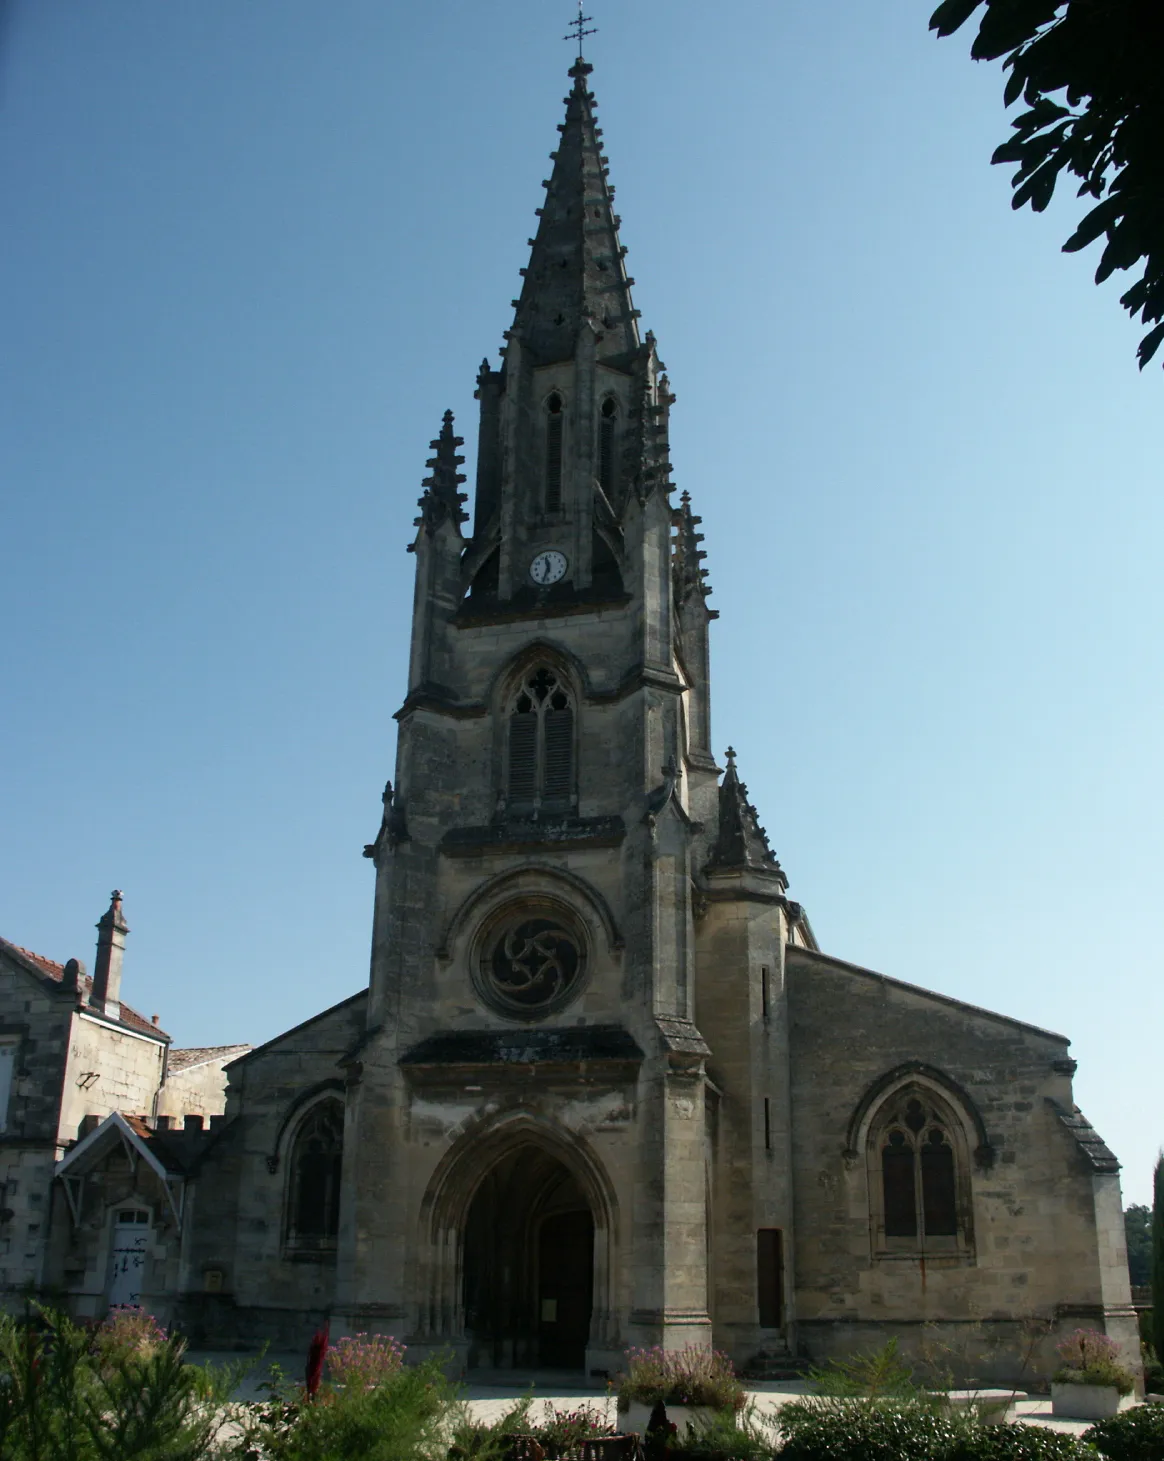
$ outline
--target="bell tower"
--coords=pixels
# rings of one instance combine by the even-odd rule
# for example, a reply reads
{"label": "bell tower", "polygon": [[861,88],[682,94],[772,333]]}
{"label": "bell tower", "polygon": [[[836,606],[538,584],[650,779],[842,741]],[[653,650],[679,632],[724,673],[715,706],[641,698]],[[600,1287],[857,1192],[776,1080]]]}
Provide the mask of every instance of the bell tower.
{"label": "bell tower", "polygon": [[361,1047],[345,1056],[349,1091],[336,1322],[404,1336],[414,1349],[451,1347],[469,1364],[569,1363],[612,1371],[627,1344],[710,1345],[709,1283],[713,1094],[696,1006],[696,924],[719,820],[718,771],[710,749],[707,582],[689,497],[673,505],[667,432],[673,397],[651,333],[640,336],[586,61],[579,57],[500,367],[480,366],[477,468],[470,527],[461,446],[450,412],[433,442],[413,543],[416,577],[408,687],[399,712],[396,769],[379,834],[365,851],[377,868],[368,1025]]}

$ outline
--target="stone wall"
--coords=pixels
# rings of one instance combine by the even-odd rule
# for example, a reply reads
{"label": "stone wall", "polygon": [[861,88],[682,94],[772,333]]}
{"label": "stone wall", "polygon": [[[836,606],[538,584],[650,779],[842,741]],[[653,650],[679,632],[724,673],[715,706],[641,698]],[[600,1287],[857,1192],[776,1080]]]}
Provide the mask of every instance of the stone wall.
{"label": "stone wall", "polygon": [[0,1303],[17,1303],[13,1295],[24,1287],[40,1283],[48,1228],[52,1175],[57,1153],[58,1108],[69,1052],[69,1035],[76,996],[49,986],[0,952],[0,1037],[15,1039],[16,1052],[4,1132],[0,1133]]}
{"label": "stone wall", "polygon": [[[313,1098],[327,1092],[343,1097],[344,1070],[338,1062],[360,1042],[368,998],[362,992],[234,1062],[229,1070],[225,1121],[208,1146],[188,1195],[187,1231],[177,1312],[195,1343],[230,1347],[241,1339],[271,1339],[283,1344],[304,1345],[332,1302],[335,1270],[334,1255],[289,1254],[284,1243],[289,1150],[299,1119]],[[375,1164],[374,1154],[364,1153],[365,1162]]]}
{"label": "stone wall", "polygon": [[[914,1355],[925,1351],[960,1378],[1007,1379],[1047,1375],[1054,1366],[1054,1345],[1061,1332],[1086,1324],[1108,1329],[1122,1342],[1128,1293],[1125,1256],[1122,1286],[1117,1272],[1123,1241],[1118,1200],[1097,1215],[1097,1171],[1056,1112],[1073,1109],[1067,1039],[805,950],[788,951],[796,1249],[795,1279],[799,1340],[816,1358],[882,1344],[893,1334]],[[860,1105],[878,1081],[903,1065],[919,1068],[963,1115],[965,1131],[959,1170],[966,1228],[954,1251],[877,1252],[873,1208],[875,1199]]]}
{"label": "stone wall", "polygon": [[70,1034],[68,1070],[61,1095],[59,1137],[62,1144],[77,1138],[83,1116],[104,1117],[116,1110],[128,1114],[149,1116],[161,1078],[166,1045],[163,1041],[122,1028],[82,1009],[74,1013]]}

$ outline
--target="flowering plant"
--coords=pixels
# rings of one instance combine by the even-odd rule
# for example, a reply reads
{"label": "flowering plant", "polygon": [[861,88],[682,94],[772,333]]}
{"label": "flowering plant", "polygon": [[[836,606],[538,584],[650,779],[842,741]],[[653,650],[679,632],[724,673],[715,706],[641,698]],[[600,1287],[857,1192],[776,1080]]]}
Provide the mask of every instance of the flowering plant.
{"label": "flowering plant", "polygon": [[618,1408],[625,1411],[633,1401],[654,1406],[660,1400],[665,1405],[707,1406],[716,1409],[738,1411],[745,1403],[745,1390],[736,1377],[730,1360],[724,1353],[687,1346],[680,1350],[665,1350],[661,1345],[648,1348],[631,1348],[626,1351],[626,1369],[617,1379]]}
{"label": "flowering plant", "polygon": [[589,1406],[583,1406],[572,1411],[558,1410],[551,1407],[546,1417],[539,1423],[530,1426],[530,1432],[551,1456],[563,1455],[575,1449],[584,1441],[613,1435],[614,1428],[600,1411]]}
{"label": "flowering plant", "polygon": [[406,1347],[392,1336],[360,1334],[342,1337],[327,1349],[327,1364],[332,1382],[361,1390],[373,1388],[402,1369]]}
{"label": "flowering plant", "polygon": [[136,1305],[113,1305],[105,1318],[93,1333],[93,1350],[103,1365],[131,1359],[147,1359],[167,1343],[168,1335],[153,1315]]}
{"label": "flowering plant", "polygon": [[1134,1378],[1131,1372],[1119,1364],[1119,1348],[1108,1336],[1096,1330],[1077,1329],[1057,1346],[1057,1351],[1064,1363],[1052,1376],[1053,1381],[1060,1383],[1114,1387],[1122,1395],[1130,1394],[1134,1387]]}

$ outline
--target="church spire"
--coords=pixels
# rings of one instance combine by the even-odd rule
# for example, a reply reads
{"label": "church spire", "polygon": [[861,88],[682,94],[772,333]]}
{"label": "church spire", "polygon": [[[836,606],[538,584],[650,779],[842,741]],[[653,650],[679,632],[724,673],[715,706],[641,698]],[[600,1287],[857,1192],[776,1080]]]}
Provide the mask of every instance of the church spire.
{"label": "church spire", "polygon": [[532,249],[511,333],[539,364],[572,358],[579,333],[588,323],[595,333],[598,358],[626,357],[639,347],[637,312],[633,306],[618,233],[619,219],[613,210],[614,188],[607,182],[607,159],[601,152],[601,130],[595,123],[595,97],[586,84],[593,67],[580,57],[569,70],[574,85],[565,101],[567,109],[553,168]]}
{"label": "church spire", "polygon": [[467,495],[459,490],[467,478],[456,469],[466,460],[457,451],[465,439],[454,434],[452,410],[445,410],[439,437],[429,442],[436,455],[425,463],[432,473],[422,481],[425,491],[418,503],[422,510],[422,515],[414,521],[417,526],[423,525],[430,535],[446,517],[457,527],[469,517],[461,506],[467,499]]}
{"label": "church spire", "polygon": [[719,791],[719,821],[717,838],[712,848],[707,866],[709,871],[762,871],[777,876],[783,889],[787,887],[787,880],[779,863],[770,847],[765,829],[759,825],[757,810],[748,800],[747,786],[739,780],[734,749],[729,747],[726,755],[727,769]]}

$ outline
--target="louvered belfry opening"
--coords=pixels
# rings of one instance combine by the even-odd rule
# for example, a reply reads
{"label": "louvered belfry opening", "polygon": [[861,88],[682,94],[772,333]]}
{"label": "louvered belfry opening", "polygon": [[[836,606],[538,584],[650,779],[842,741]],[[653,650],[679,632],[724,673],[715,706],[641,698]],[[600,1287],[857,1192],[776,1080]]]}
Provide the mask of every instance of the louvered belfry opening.
{"label": "louvered belfry opening", "polygon": [[547,511],[559,511],[562,504],[562,468],[563,446],[563,404],[561,396],[554,392],[546,402],[546,414],[545,507]]}
{"label": "louvered belfry opening", "polygon": [[507,807],[510,811],[522,813],[567,809],[572,799],[574,774],[574,712],[569,688],[555,671],[544,665],[533,668],[524,675],[512,702],[508,723]]}

